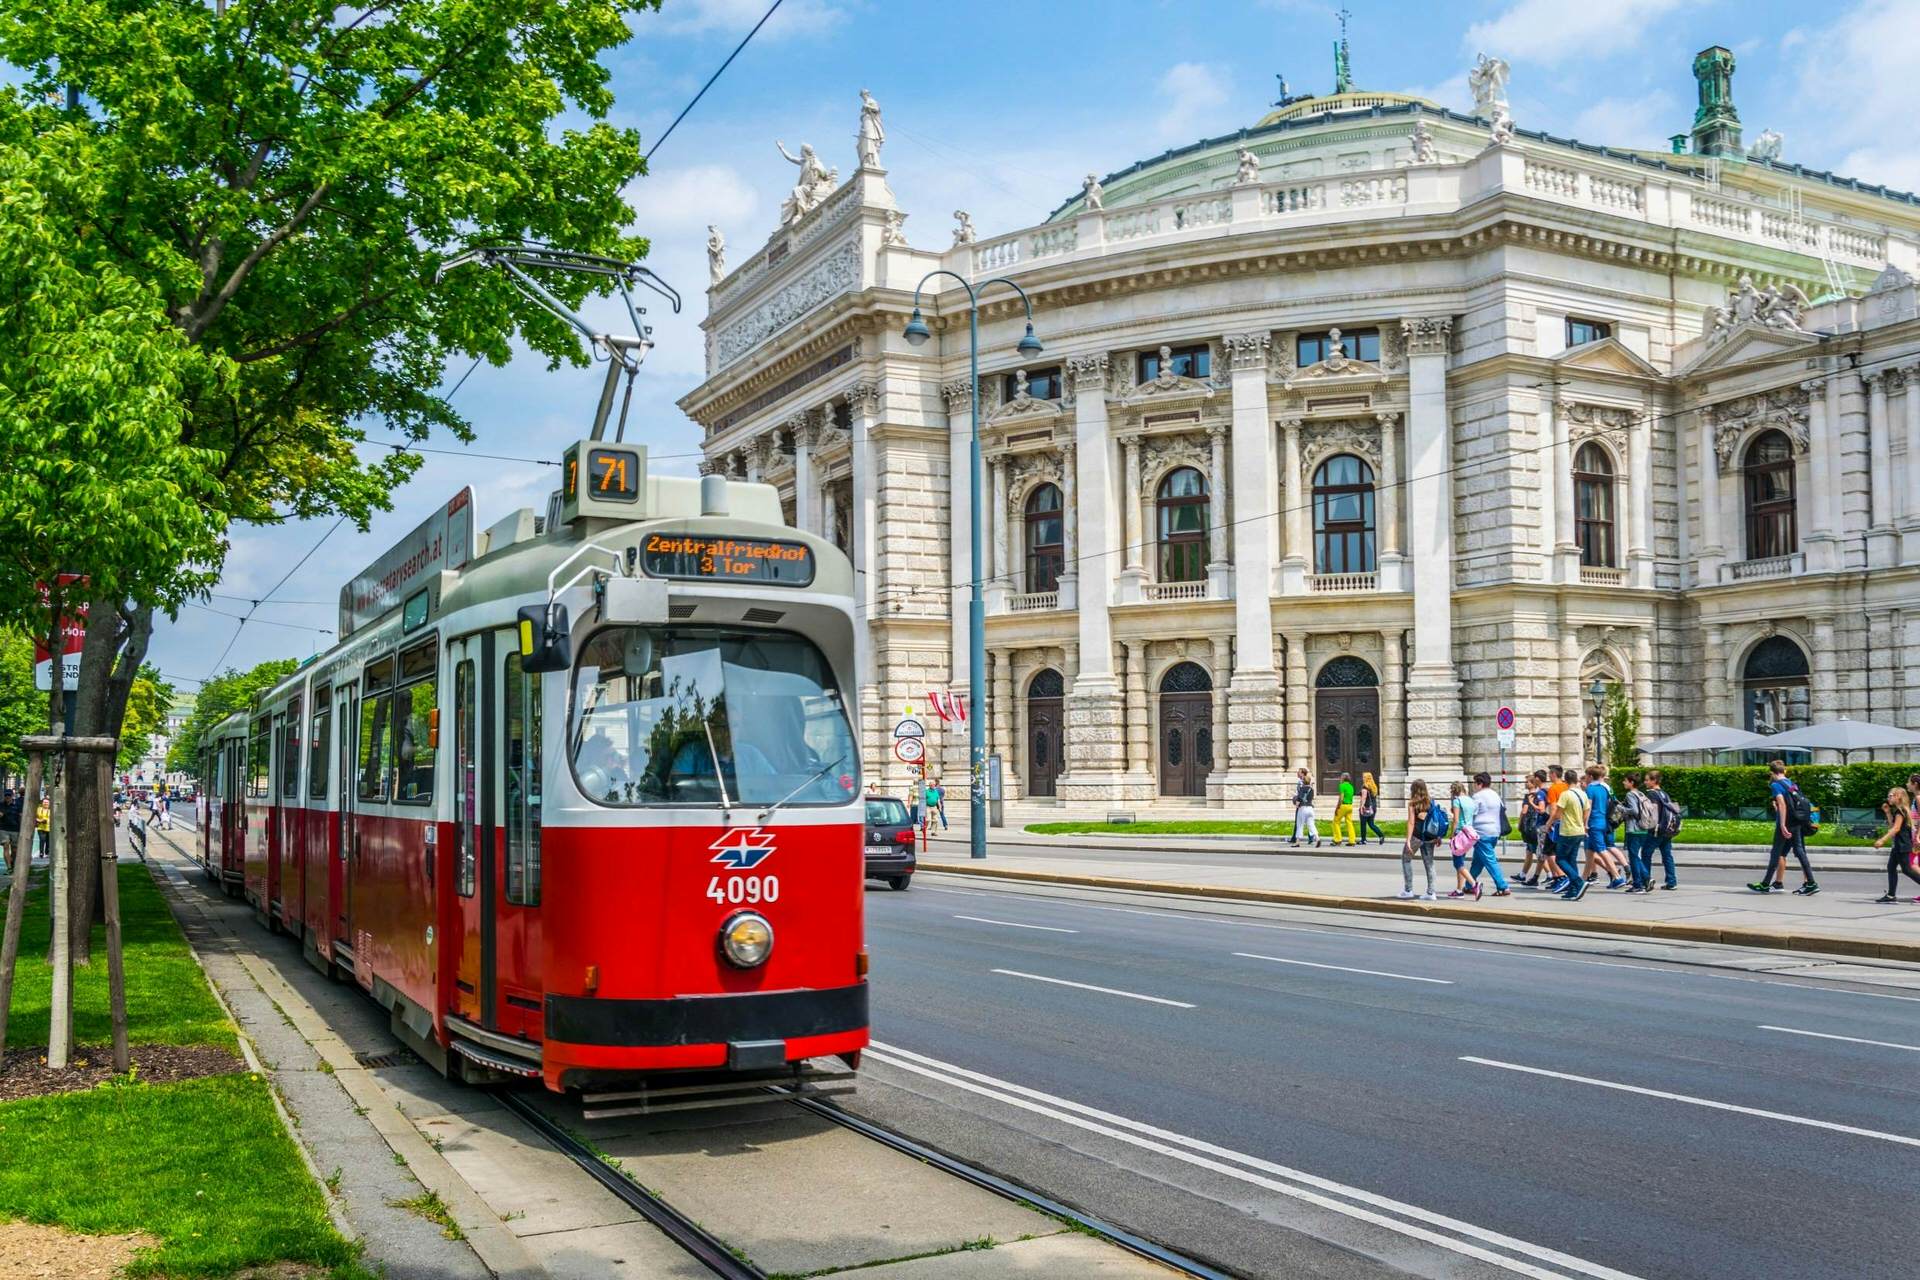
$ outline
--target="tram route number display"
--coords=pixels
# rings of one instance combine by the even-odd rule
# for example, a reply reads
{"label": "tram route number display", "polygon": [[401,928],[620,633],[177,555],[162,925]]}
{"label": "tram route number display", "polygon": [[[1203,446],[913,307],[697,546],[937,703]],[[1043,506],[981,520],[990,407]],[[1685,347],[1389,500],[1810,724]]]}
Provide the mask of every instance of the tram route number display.
{"label": "tram route number display", "polygon": [[680,579],[715,580],[803,587],[811,584],[815,576],[814,552],[803,543],[682,533],[652,533],[643,542],[641,558],[643,570],[650,576]]}
{"label": "tram route number display", "polygon": [[780,889],[778,877],[773,875],[735,875],[725,878],[713,876],[704,895],[717,903],[728,905],[771,903],[778,900]]}
{"label": "tram route number display", "polygon": [[637,502],[642,471],[638,453],[627,449],[593,447],[586,449],[583,460],[577,450],[568,450],[564,460],[565,471],[564,486],[566,499],[571,500],[579,496],[584,466],[587,491],[596,498],[627,502]]}

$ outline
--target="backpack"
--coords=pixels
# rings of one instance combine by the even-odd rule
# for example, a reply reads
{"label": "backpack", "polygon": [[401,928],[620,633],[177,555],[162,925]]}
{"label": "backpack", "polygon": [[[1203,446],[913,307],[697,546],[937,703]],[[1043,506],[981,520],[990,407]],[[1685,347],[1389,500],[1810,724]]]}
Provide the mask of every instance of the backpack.
{"label": "backpack", "polygon": [[1656,836],[1662,839],[1670,839],[1680,833],[1683,823],[1683,817],[1678,806],[1664,790],[1656,789],[1647,794],[1656,806],[1656,815],[1653,829]]}
{"label": "backpack", "polygon": [[1428,810],[1420,829],[1420,837],[1426,840],[1439,840],[1446,836],[1450,821],[1446,807],[1437,802],[1430,801]]}
{"label": "backpack", "polygon": [[1790,828],[1798,834],[1809,835],[1819,832],[1819,823],[1812,802],[1795,784],[1789,782],[1789,790],[1786,796],[1786,808]]}
{"label": "backpack", "polygon": [[1512,824],[1506,807],[1503,800],[1500,807],[1498,826],[1498,834],[1500,838],[1507,838],[1512,833]]}
{"label": "backpack", "polygon": [[1296,787],[1294,802],[1297,807],[1306,807],[1313,805],[1315,794],[1313,787],[1309,784],[1303,782]]}

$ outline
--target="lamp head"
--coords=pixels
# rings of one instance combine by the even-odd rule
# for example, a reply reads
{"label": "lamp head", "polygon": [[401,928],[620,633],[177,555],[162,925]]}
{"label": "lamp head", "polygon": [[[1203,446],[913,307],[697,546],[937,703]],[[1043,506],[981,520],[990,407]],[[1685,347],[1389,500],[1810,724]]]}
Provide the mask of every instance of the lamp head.
{"label": "lamp head", "polygon": [[1607,693],[1606,685],[1600,680],[1596,679],[1589,688],[1589,695],[1597,709],[1604,704]]}
{"label": "lamp head", "polygon": [[916,307],[903,330],[903,336],[910,345],[917,348],[924,345],[932,335],[923,319],[920,310]]}
{"label": "lamp head", "polygon": [[1029,321],[1026,325],[1024,334],[1017,344],[1016,351],[1023,356],[1031,356],[1039,354],[1043,349],[1041,342],[1036,337],[1032,323]]}

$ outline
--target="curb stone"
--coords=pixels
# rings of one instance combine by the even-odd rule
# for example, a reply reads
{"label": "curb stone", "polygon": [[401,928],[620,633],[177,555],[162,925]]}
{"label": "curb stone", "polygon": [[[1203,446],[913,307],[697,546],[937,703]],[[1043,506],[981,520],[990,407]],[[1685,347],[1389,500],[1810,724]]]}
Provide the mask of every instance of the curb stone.
{"label": "curb stone", "polygon": [[1507,925],[1569,932],[1611,934],[1920,963],[1920,943],[1879,942],[1824,934],[1793,934],[1774,931],[1565,916],[1526,911],[1506,911],[1475,907],[1441,907],[1414,901],[1368,898],[1283,890],[1272,890],[1000,868],[982,868],[960,863],[928,861],[921,865],[923,871],[1040,883],[1260,902],[1389,915]]}

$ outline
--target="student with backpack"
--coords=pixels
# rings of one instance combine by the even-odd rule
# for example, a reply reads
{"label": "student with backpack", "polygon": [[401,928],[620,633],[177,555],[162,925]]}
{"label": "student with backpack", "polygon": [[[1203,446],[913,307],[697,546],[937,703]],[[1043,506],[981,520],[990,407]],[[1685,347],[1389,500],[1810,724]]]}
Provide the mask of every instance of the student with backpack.
{"label": "student with backpack", "polygon": [[1298,779],[1293,798],[1295,809],[1294,830],[1289,842],[1293,846],[1299,844],[1303,830],[1311,847],[1317,847],[1318,842],[1316,821],[1313,807],[1314,791],[1306,768],[1297,769]]}
{"label": "student with backpack", "polygon": [[[1920,866],[1916,866],[1913,812],[1913,799],[1904,788],[1896,786],[1890,790],[1884,810],[1889,822],[1888,830],[1873,842],[1876,850],[1891,841],[1891,848],[1887,869],[1888,886],[1886,894],[1875,901],[1881,904],[1898,902],[1899,877],[1903,874],[1920,884]],[[1920,895],[1913,900],[1920,904]]]}
{"label": "student with backpack", "polygon": [[1608,771],[1605,765],[1594,762],[1586,768],[1587,832],[1588,867],[1587,880],[1592,881],[1604,870],[1609,876],[1608,889],[1622,889],[1627,883],[1622,859],[1613,851],[1611,834],[1614,824],[1612,791],[1607,781]]}
{"label": "student with backpack", "polygon": [[1775,829],[1768,866],[1760,881],[1747,885],[1754,892],[1767,893],[1781,888],[1787,854],[1791,851],[1797,859],[1804,878],[1802,886],[1793,892],[1798,896],[1810,896],[1819,892],[1805,846],[1806,837],[1817,830],[1811,802],[1786,775],[1786,764],[1778,759],[1769,765],[1769,789]]}
{"label": "student with backpack", "polygon": [[1647,854],[1656,815],[1650,802],[1642,790],[1640,776],[1631,772],[1623,775],[1623,794],[1616,800],[1616,808],[1624,813],[1625,838],[1631,881],[1627,894],[1643,894],[1651,891],[1650,871]]}
{"label": "student with backpack", "polygon": [[1547,833],[1552,820],[1547,803],[1547,772],[1536,769],[1528,778],[1524,796],[1520,828],[1524,847],[1523,865],[1517,883],[1529,887],[1536,887],[1548,857],[1549,839]]}
{"label": "student with backpack", "polygon": [[1580,873],[1579,856],[1588,831],[1588,795],[1581,787],[1568,785],[1554,802],[1557,828],[1555,860],[1560,870],[1559,878],[1549,882],[1548,888],[1569,900],[1577,900],[1587,892],[1588,882]]}
{"label": "student with backpack", "polygon": [[1657,770],[1650,770],[1645,774],[1644,795],[1655,807],[1655,823],[1647,849],[1646,858],[1650,874],[1653,854],[1657,852],[1661,857],[1664,873],[1663,890],[1674,890],[1677,886],[1676,870],[1672,844],[1682,828],[1682,817],[1678,805],[1664,789],[1662,773]]}
{"label": "student with backpack", "polygon": [[1427,784],[1422,780],[1414,780],[1410,785],[1407,815],[1407,834],[1402,851],[1403,890],[1399,896],[1403,899],[1414,899],[1412,861],[1416,848],[1424,866],[1426,889],[1419,897],[1430,902],[1436,899],[1433,871],[1433,858],[1436,845],[1445,838],[1450,821],[1445,808],[1432,802]]}

